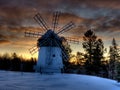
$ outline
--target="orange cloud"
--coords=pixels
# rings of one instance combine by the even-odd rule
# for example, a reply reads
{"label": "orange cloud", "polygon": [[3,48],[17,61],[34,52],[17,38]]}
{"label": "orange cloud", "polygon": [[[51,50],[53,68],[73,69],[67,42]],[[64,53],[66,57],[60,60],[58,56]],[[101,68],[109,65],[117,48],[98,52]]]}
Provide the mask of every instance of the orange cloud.
{"label": "orange cloud", "polygon": [[8,44],[11,42],[7,40],[0,40],[0,45],[1,45],[5,44],[3,45]]}

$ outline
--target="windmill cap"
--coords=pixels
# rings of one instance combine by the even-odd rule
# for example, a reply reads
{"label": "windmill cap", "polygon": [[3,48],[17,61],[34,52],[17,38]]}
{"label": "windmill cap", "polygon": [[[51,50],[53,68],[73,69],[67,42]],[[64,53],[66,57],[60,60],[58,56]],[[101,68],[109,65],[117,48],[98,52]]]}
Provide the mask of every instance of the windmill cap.
{"label": "windmill cap", "polygon": [[57,46],[62,43],[62,41],[60,37],[53,31],[52,30],[48,30],[42,37],[38,39],[38,46]]}

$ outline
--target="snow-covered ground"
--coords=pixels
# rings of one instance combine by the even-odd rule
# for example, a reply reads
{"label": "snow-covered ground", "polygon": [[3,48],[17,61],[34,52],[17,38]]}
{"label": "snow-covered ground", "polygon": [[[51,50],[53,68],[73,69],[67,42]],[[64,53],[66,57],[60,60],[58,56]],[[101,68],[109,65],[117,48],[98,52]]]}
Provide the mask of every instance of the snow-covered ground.
{"label": "snow-covered ground", "polygon": [[68,74],[50,74],[52,75],[42,74],[42,75],[38,73],[23,73],[23,74],[20,72],[1,71],[0,72],[0,90],[120,90],[120,83],[115,82],[117,81],[102,78],[93,76],[82,75]]}

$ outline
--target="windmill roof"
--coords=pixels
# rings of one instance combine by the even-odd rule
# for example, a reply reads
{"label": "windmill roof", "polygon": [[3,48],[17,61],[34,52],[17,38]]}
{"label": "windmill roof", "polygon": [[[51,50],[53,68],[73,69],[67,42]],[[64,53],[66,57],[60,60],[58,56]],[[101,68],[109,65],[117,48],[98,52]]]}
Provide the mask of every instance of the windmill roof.
{"label": "windmill roof", "polygon": [[41,46],[39,47],[44,46],[57,46],[58,47],[60,43],[61,45],[62,41],[60,37],[53,31],[52,30],[48,30],[42,37],[38,39],[38,46]]}

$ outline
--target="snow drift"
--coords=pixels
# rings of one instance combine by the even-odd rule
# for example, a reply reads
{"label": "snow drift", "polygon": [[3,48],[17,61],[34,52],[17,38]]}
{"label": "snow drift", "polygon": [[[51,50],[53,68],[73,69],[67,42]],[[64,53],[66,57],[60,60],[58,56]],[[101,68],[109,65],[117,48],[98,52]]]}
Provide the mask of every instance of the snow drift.
{"label": "snow drift", "polygon": [[107,79],[93,76],[82,75],[68,74],[48,74],[32,73],[26,73],[16,72],[4,71],[0,71],[0,90],[120,90],[120,83],[117,83],[117,81]]}

